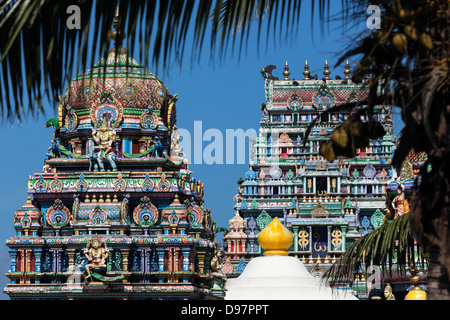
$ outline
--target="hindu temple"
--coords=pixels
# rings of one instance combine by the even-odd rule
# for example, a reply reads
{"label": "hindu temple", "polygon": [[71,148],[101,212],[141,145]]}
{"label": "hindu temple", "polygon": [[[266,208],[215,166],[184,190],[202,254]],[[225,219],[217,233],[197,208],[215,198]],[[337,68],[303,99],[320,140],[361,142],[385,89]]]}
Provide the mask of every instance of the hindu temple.
{"label": "hindu temple", "polygon": [[10,257],[10,270],[6,275],[11,281],[3,291],[12,299],[217,299],[224,297],[219,273],[215,272],[214,262],[221,245],[214,240],[216,229],[210,210],[204,207],[204,185],[194,178],[180,147],[180,136],[176,124],[176,94],[171,94],[165,84],[155,75],[129,56],[121,44],[125,35],[115,30],[112,35],[115,43],[108,56],[72,80],[60,100],[57,117],[49,120],[46,125],[53,131],[50,147],[42,152],[47,156],[42,171],[31,175],[27,184],[29,197],[14,215],[15,235],[7,240]]}
{"label": "hindu temple", "polygon": [[[367,77],[358,83],[352,81],[349,62],[345,64],[344,74],[332,78],[327,61],[323,68],[323,76],[312,75],[306,61],[302,75],[293,79],[287,61],[281,79],[273,74],[277,66],[269,65],[260,69],[264,81],[265,101],[261,106],[262,115],[258,137],[252,142],[248,171],[238,181],[238,192],[235,197],[234,215],[229,221],[230,231],[224,236],[225,254],[225,264],[223,269],[229,278],[237,277],[242,273],[251,259],[259,256],[264,252],[257,240],[259,234],[275,217],[291,231],[294,237],[292,245],[287,250],[288,254],[299,259],[313,276],[320,277],[329,266],[336,261],[349,245],[372,230],[381,226],[385,215],[387,188],[392,182],[393,172],[391,164],[395,141],[391,108],[387,106],[376,106],[373,117],[382,123],[384,134],[376,139],[372,139],[367,147],[356,149],[355,157],[338,156],[331,163],[319,154],[321,144],[327,141],[334,130],[350,117],[350,111],[325,112],[331,108],[350,102],[364,101],[368,94]],[[360,121],[367,121],[366,116],[362,115]]]}

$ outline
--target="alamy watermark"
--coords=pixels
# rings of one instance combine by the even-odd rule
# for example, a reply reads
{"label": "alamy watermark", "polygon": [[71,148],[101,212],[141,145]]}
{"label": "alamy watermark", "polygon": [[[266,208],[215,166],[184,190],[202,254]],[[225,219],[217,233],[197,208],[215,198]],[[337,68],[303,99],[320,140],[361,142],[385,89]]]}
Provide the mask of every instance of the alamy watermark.
{"label": "alamy watermark", "polygon": [[366,13],[370,15],[366,21],[366,25],[368,29],[381,29],[381,10],[379,6],[375,5],[371,5],[367,7]]}
{"label": "alamy watermark", "polygon": [[72,30],[73,29],[81,29],[81,10],[79,6],[75,5],[71,5],[67,7],[66,12],[66,13],[71,15],[66,19],[66,25],[68,29]]}
{"label": "alamy watermark", "polygon": [[245,164],[248,157],[252,151],[252,140],[256,140],[257,132],[253,127],[246,130],[240,128],[236,129],[225,129],[225,132],[216,128],[209,128],[203,132],[203,125],[202,121],[194,121],[193,135],[189,130],[181,128],[178,129],[181,136],[180,144],[184,154],[184,158],[186,158],[190,164]]}

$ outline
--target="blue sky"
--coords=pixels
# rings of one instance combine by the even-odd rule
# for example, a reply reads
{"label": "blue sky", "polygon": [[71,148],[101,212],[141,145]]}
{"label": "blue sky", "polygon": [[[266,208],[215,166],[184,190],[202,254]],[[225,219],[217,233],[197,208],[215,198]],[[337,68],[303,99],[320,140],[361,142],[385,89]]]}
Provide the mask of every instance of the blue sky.
{"label": "blue sky", "polygon": [[[332,22],[323,35],[318,31],[319,21],[315,16],[315,24],[314,40],[311,34],[311,19],[310,8],[304,5],[302,11],[300,33],[293,38],[295,42],[274,45],[273,38],[267,42],[261,41],[258,55],[255,36],[250,38],[248,49],[237,60],[237,54],[229,55],[222,63],[212,65],[208,58],[209,53],[206,44],[201,62],[191,68],[188,62],[180,71],[178,67],[170,68],[167,75],[158,74],[151,65],[145,67],[156,74],[167,86],[172,94],[178,94],[177,111],[177,127],[189,130],[193,139],[195,121],[202,121],[203,132],[211,128],[220,130],[225,138],[226,129],[253,129],[258,132],[261,115],[260,106],[264,101],[264,82],[260,73],[260,67],[272,64],[277,66],[273,74],[281,78],[285,62],[288,61],[291,73],[290,78],[301,79],[305,60],[309,63],[311,74],[318,74],[321,79],[325,60],[329,61],[332,79],[337,75],[343,76],[343,66],[334,68],[338,55],[348,49],[350,37],[367,27],[363,20],[357,28],[343,33],[339,22]],[[13,222],[14,212],[26,202],[28,176],[42,171],[46,152],[51,143],[52,129],[45,127],[45,121],[57,115],[50,105],[45,105],[45,114],[33,119],[29,116],[21,125],[4,123],[0,127],[0,142],[3,152],[0,162],[1,171],[0,208],[0,239],[3,243],[0,247],[0,287],[4,287],[8,279],[2,275],[9,269],[9,257],[4,240],[14,235]],[[244,164],[192,164],[190,168],[195,178],[201,180],[205,186],[205,207],[210,208],[218,227],[228,227],[228,220],[233,217],[233,197],[237,192],[237,181],[248,169],[248,152]],[[340,9],[338,1],[332,1],[332,12],[337,13]],[[203,149],[211,142],[203,141]],[[8,298],[1,294],[0,298]]]}

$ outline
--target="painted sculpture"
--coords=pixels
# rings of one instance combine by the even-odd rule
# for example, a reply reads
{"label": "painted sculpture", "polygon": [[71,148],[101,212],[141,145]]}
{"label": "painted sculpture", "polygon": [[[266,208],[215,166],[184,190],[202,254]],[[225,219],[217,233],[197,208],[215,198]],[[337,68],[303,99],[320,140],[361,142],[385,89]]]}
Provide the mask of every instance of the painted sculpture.
{"label": "painted sculpture", "polygon": [[227,277],[226,276],[222,269],[224,264],[223,257],[223,252],[221,247],[219,243],[216,241],[214,246],[215,246],[214,256],[212,260],[211,261],[211,274],[214,280],[214,289],[225,289]]}
{"label": "painted sculpture", "polygon": [[405,196],[405,191],[404,184],[400,183],[397,190],[397,194],[392,201],[392,207],[394,208],[395,214],[395,218],[396,218],[405,214],[409,212],[409,203]]}
{"label": "painted sculpture", "polygon": [[385,286],[384,293],[385,300],[395,300],[395,297],[392,291],[392,288],[390,284],[389,283]]}
{"label": "painted sculpture", "polygon": [[84,254],[88,261],[88,263],[85,268],[87,275],[85,278],[86,282],[91,280],[92,275],[91,274],[91,269],[106,269],[106,262],[108,258],[109,254],[109,250],[106,243],[107,242],[103,242],[104,248],[102,248],[102,243],[97,234],[96,234],[92,241],[89,239],[87,245],[84,251]]}
{"label": "painted sculpture", "polygon": [[60,158],[61,156],[60,143],[60,139],[58,138],[53,138],[51,141],[51,145],[48,149],[48,151],[45,155],[49,158],[47,159],[56,158]]}
{"label": "painted sculpture", "polygon": [[98,150],[96,157],[97,164],[100,170],[101,171],[105,171],[105,165],[109,165],[109,166],[112,171],[117,171],[117,167],[116,163],[117,159],[117,155],[113,151],[113,145],[115,141],[116,136],[115,131],[111,130],[106,120],[102,121],[98,132],[95,128],[92,128],[92,133],[93,139],[97,144],[97,146],[94,146],[94,150]]}

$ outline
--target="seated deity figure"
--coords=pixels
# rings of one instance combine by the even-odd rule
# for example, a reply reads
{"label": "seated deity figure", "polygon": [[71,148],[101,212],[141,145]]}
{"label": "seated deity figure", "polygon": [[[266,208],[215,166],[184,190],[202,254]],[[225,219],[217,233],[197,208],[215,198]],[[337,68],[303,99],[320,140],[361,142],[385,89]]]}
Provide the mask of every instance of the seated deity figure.
{"label": "seated deity figure", "polygon": [[97,145],[94,146],[94,150],[99,150],[96,156],[97,164],[101,171],[105,171],[105,164],[109,164],[110,168],[114,171],[117,171],[117,167],[116,163],[117,159],[117,155],[112,151],[113,149],[112,147],[115,141],[115,131],[110,129],[110,128],[106,120],[102,121],[98,132],[94,127],[92,130],[93,139]]}
{"label": "seated deity figure", "polygon": [[88,263],[85,268],[86,270],[87,276],[85,277],[86,281],[91,278],[91,268],[106,268],[106,260],[108,259],[109,251],[107,247],[106,242],[103,242],[105,248],[101,248],[102,242],[97,236],[97,233],[93,239],[88,241],[87,245],[84,251],[85,256],[88,260]]}
{"label": "seated deity figure", "polygon": [[394,198],[392,202],[392,206],[395,212],[395,218],[396,218],[404,214],[409,212],[409,205],[408,201],[405,196],[404,186],[400,183],[398,187],[397,194]]}

